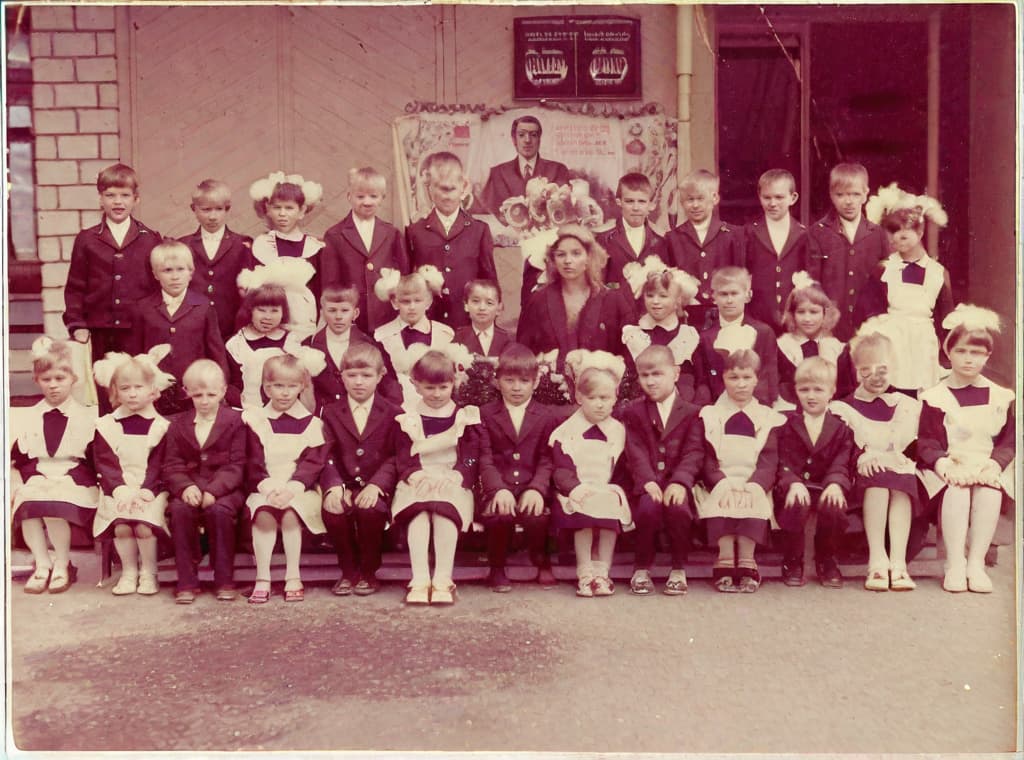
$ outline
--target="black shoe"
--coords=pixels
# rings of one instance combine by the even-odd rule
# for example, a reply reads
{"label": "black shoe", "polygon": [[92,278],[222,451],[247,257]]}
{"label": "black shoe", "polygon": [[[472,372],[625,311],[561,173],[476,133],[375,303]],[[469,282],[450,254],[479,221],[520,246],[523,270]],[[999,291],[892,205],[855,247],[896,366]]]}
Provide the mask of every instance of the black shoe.
{"label": "black shoe", "polygon": [[500,568],[492,568],[488,577],[488,584],[493,592],[502,593],[506,593],[512,591],[512,585],[504,570]]}
{"label": "black shoe", "polygon": [[806,581],[804,575],[804,567],[802,559],[793,559],[789,560],[784,560],[781,569],[783,583],[787,586],[792,587],[801,587],[805,585]]}
{"label": "black shoe", "polygon": [[821,560],[816,561],[816,572],[818,579],[822,586],[829,588],[842,588],[844,584],[844,579],[835,557],[831,556]]}

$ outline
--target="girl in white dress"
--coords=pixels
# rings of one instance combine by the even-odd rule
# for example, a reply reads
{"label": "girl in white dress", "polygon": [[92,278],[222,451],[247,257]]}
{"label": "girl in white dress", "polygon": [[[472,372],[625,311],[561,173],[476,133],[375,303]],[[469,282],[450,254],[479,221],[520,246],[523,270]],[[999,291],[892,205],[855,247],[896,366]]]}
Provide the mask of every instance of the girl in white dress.
{"label": "girl in white dress", "polygon": [[[400,480],[396,486],[391,510],[393,523],[406,526],[412,576],[405,601],[409,604],[453,604],[455,587],[452,576],[458,533],[468,531],[473,521],[474,505],[472,489],[477,479],[482,433],[479,410],[474,406],[458,407],[452,399],[458,364],[448,354],[460,351],[472,360],[463,346],[450,345],[441,350],[430,349],[412,366],[410,376],[420,400],[406,404],[397,419],[400,431],[396,443],[396,465]],[[428,551],[433,544],[435,567],[431,576]]]}
{"label": "girl in white dress", "polygon": [[282,172],[276,172],[250,185],[250,193],[257,215],[264,220],[269,228],[267,232],[255,238],[252,245],[252,254],[258,265],[254,271],[244,271],[239,274],[238,284],[246,290],[271,281],[284,287],[288,294],[290,320],[286,324],[287,329],[302,339],[314,333],[317,325],[318,255],[325,243],[303,232],[299,225],[302,220],[322,198],[323,190],[318,183],[307,181],[300,175],[286,175]]}
{"label": "girl in white dress", "polygon": [[259,605],[269,601],[271,584],[270,567],[279,524],[286,561],[284,601],[304,601],[304,590],[300,573],[302,531],[304,527],[316,535],[326,531],[321,514],[321,498],[317,485],[328,454],[322,424],[300,400],[300,395],[311,385],[311,375],[321,372],[325,365],[323,353],[311,348],[303,348],[294,353],[271,357],[264,363],[262,372],[263,388],[270,401],[261,408],[251,408],[243,411],[243,420],[252,431],[248,479],[252,492],[246,501],[252,520],[254,558],[256,563],[256,581],[248,602]]}
{"label": "girl in white dress", "polygon": [[[829,408],[852,429],[856,446],[856,472],[854,482],[854,502],[862,502],[863,521],[869,549],[868,572],[865,589],[881,592],[913,590],[916,586],[908,571],[906,555],[912,519],[916,511],[919,517],[926,505],[918,497],[918,481],[915,462],[907,456],[906,450],[917,438],[921,407],[920,401],[903,393],[890,391],[890,377],[897,363],[902,364],[904,358],[895,356],[892,340],[879,333],[864,334],[863,329],[850,343],[851,359],[860,384],[851,396],[831,403]],[[888,530],[889,548],[886,552],[886,534]]]}
{"label": "girl in white dress", "polygon": [[573,530],[578,580],[577,595],[582,597],[609,596],[615,592],[610,572],[617,535],[632,519],[626,495],[622,487],[614,482],[623,473],[617,471],[625,446],[625,429],[622,423],[610,416],[617,398],[617,390],[625,371],[623,358],[606,352],[575,349],[566,356],[565,364],[574,379],[576,401],[580,408],[553,431],[549,439],[554,467],[553,480],[556,492],[552,520],[555,528]]}
{"label": "girl in white dress", "polygon": [[818,283],[814,282],[806,271],[793,274],[793,289],[787,297],[782,317],[786,332],[777,338],[778,353],[779,399],[774,406],[778,411],[797,409],[794,378],[796,367],[805,359],[818,355],[836,365],[845,345],[830,333],[839,320],[839,310]]}
{"label": "girl in white dress", "polygon": [[[11,450],[11,464],[21,483],[12,482],[12,515],[15,528],[19,527],[34,560],[34,572],[24,586],[25,593],[60,593],[67,590],[76,578],[76,571],[69,558],[72,524],[91,531],[99,496],[91,452],[96,423],[96,409],[82,406],[70,395],[77,380],[71,348],[67,343],[42,336],[32,344],[33,377],[44,398],[19,418],[18,433]],[[54,547],[51,561],[47,540]]]}
{"label": "girl in white dress", "polygon": [[879,265],[859,298],[854,321],[863,322],[858,332],[864,335],[877,331],[892,340],[895,355],[901,360],[891,370],[889,380],[893,387],[913,394],[937,384],[940,375],[938,325],[952,309],[953,303],[949,274],[941,264],[927,253],[922,244],[926,219],[943,228],[947,222],[947,216],[937,201],[927,196],[915,196],[902,191],[894,182],[868,201],[864,212],[869,220],[883,226],[888,234],[893,253]]}
{"label": "girl in white dress", "polygon": [[289,304],[285,290],[279,285],[267,283],[260,286],[246,294],[240,314],[245,321],[244,326],[225,343],[229,361],[229,384],[228,401],[231,405],[245,409],[262,407],[266,401],[263,395],[263,365],[269,358],[296,352],[301,346],[301,339],[282,325],[289,321]]}
{"label": "girl in white dress", "polygon": [[157,594],[157,540],[170,534],[165,513],[169,497],[161,477],[164,440],[170,422],[157,413],[153,405],[161,392],[175,382],[174,376],[159,370],[158,364],[169,352],[169,346],[163,344],[135,357],[121,353],[109,353],[94,365],[94,375],[98,384],[108,389],[113,412],[98,419],[93,444],[94,461],[102,492],[93,526],[93,534],[100,538],[113,533],[114,545],[122,566],[122,574],[112,589],[114,595]]}
{"label": "girl in white dress", "polygon": [[992,592],[992,583],[985,570],[985,556],[996,530],[1004,494],[1012,495],[1013,474],[1011,465],[1015,454],[1014,392],[989,381],[982,373],[993,349],[995,333],[999,331],[999,320],[996,314],[986,309],[960,304],[942,324],[950,331],[943,345],[952,367],[952,375],[920,395],[923,405],[917,449],[918,462],[937,476],[931,496],[942,491],[941,524],[947,557],[943,588],[951,592]]}

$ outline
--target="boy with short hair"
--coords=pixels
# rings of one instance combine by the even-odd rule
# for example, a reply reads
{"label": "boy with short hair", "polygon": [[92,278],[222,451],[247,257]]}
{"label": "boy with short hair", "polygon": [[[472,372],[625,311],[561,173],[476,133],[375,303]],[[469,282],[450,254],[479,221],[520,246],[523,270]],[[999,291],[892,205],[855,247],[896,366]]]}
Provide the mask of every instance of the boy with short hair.
{"label": "boy with short hair", "polygon": [[329,459],[322,472],[320,485],[324,495],[321,514],[328,534],[335,549],[341,574],[331,591],[337,595],[371,595],[380,588],[376,573],[381,563],[381,546],[389,512],[389,502],[397,481],[395,457],[398,424],[395,419],[402,409],[377,392],[386,371],[380,351],[369,342],[352,343],[341,359],[340,368],[346,394],[342,400],[329,404],[323,411],[323,425]]}
{"label": "boy with short hair", "polygon": [[[139,200],[139,180],[134,170],[125,164],[116,164],[99,171],[96,184],[103,218],[98,225],[82,230],[75,238],[64,292],[65,308],[63,320],[73,340],[83,343],[91,339],[92,361],[102,359],[107,352],[124,350],[132,332],[132,308],[138,299],[156,290],[156,283],[150,274],[148,263],[150,251],[161,242],[161,235],[133,218],[132,212]],[[100,392],[102,410],[106,393]]]}
{"label": "boy with short hair", "polygon": [[404,236],[392,225],[376,216],[386,196],[386,177],[371,166],[350,169],[347,198],[352,210],[345,218],[327,230],[324,237],[325,249],[320,255],[321,279],[325,285],[350,285],[356,287],[358,296],[356,325],[367,335],[393,318],[388,304],[373,297],[374,287],[384,268],[394,269],[404,274],[410,271]]}
{"label": "boy with short hair", "polygon": [[783,307],[793,286],[792,278],[795,273],[805,271],[815,280],[819,280],[820,270],[816,256],[812,256],[810,240],[805,227],[790,214],[790,209],[798,201],[794,176],[786,170],[772,169],[762,174],[758,182],[758,195],[764,214],[744,228],[744,265],[750,273],[753,285],[753,295],[750,306],[751,316],[770,325],[778,335],[785,331],[782,318]]}
{"label": "boy with short hair", "polygon": [[227,384],[222,368],[209,359],[200,359],[190,364],[182,376],[185,390],[194,405],[192,411],[183,413],[173,419],[166,434],[166,446],[163,470],[170,496],[168,509],[177,570],[176,603],[191,604],[200,588],[197,570],[200,560],[199,525],[204,525],[208,537],[217,600],[232,601],[237,598],[233,577],[237,520],[243,505],[242,485],[247,454],[247,430],[240,412],[223,404]]}
{"label": "boy with short hair", "polygon": [[719,195],[719,178],[708,170],[698,169],[686,176],[679,187],[679,204],[686,213],[686,221],[669,231],[665,236],[663,258],[667,264],[691,274],[700,284],[697,296],[698,303],[688,306],[689,323],[699,330],[709,327],[716,312],[711,296],[710,275],[717,269],[727,266],[743,266],[742,230],[722,221],[718,213]]}
{"label": "boy with short hair", "polygon": [[501,289],[496,281],[484,279],[473,279],[466,283],[463,292],[465,309],[470,319],[470,324],[460,327],[455,331],[454,342],[462,344],[477,356],[496,357],[515,339],[510,333],[497,325],[496,320],[503,308]]}
{"label": "boy with short hair", "polygon": [[807,231],[820,263],[820,281],[824,290],[837,306],[841,315],[832,333],[840,340],[847,341],[854,335],[859,325],[853,317],[858,294],[862,292],[878,264],[889,252],[884,228],[866,219],[863,210],[869,191],[868,171],[861,164],[840,163],[830,171],[830,192],[833,208]]}
{"label": "boy with short hair", "polygon": [[633,520],[636,526],[635,567],[630,586],[632,593],[642,595],[650,594],[655,587],[649,573],[655,557],[655,536],[659,526],[667,529],[672,561],[670,575],[663,590],[666,595],[682,595],[688,590],[685,568],[694,513],[691,493],[703,460],[703,440],[698,407],[683,400],[675,389],[680,372],[670,348],[652,344],[636,357],[638,382],[646,397],[633,400],[624,410],[622,418],[626,431],[625,452],[633,484]]}
{"label": "boy with short hair", "polygon": [[694,365],[703,367],[703,378],[697,378],[698,386],[696,398],[713,400],[719,398],[725,389],[723,378],[724,360],[731,352],[743,349],[752,349],[761,358],[754,395],[760,403],[770,407],[778,396],[777,348],[775,335],[771,327],[747,315],[745,309],[751,298],[751,274],[743,267],[729,266],[715,271],[711,278],[712,298],[717,310],[717,318],[711,326],[701,332],[698,350],[701,354],[701,362]]}
{"label": "boy with short hair", "polygon": [[836,558],[838,542],[846,526],[846,496],[852,485],[851,467],[854,444],[852,431],[840,418],[828,410],[828,404],[835,392],[836,366],[822,357],[811,357],[798,364],[795,375],[795,387],[800,409],[787,413],[787,420],[779,433],[779,467],[776,485],[776,518],[785,535],[783,552],[782,579],[787,586],[804,586],[804,528],[812,509],[818,513],[814,542],[817,578],[824,587],[842,588],[843,578]]}
{"label": "boy with short hair", "polygon": [[231,231],[226,225],[225,217],[231,208],[231,191],[227,183],[214,179],[204,179],[193,191],[190,206],[199,223],[198,230],[178,239],[191,249],[195,268],[191,286],[194,291],[205,296],[216,311],[221,335],[227,340],[238,328],[236,321],[242,298],[236,283],[239,272],[256,267],[251,248],[253,238]]}
{"label": "boy with short hair", "polygon": [[499,356],[495,381],[503,397],[481,408],[481,417],[484,429],[480,459],[480,479],[482,494],[478,516],[486,528],[490,569],[488,584],[494,592],[510,592],[511,585],[505,571],[507,552],[516,524],[523,525],[531,560],[538,569],[537,581],[546,588],[556,585],[546,548],[550,512],[546,504],[551,495],[552,460],[548,440],[553,431],[564,419],[564,414],[533,399],[539,378],[539,364],[534,353],[521,344],[511,342]]}
{"label": "boy with short hair", "polygon": [[624,293],[629,293],[629,287],[622,274],[623,267],[630,262],[642,262],[650,255],[661,255],[662,237],[656,233],[647,221],[653,206],[653,187],[647,176],[638,172],[624,174],[619,180],[616,190],[616,205],[621,209],[621,216],[612,229],[598,235],[597,241],[607,251],[608,259],[604,272],[604,282],[607,286],[622,288]]}
{"label": "boy with short hair", "polygon": [[303,345],[311,346],[324,354],[326,361],[326,369],[312,379],[317,414],[321,414],[327,405],[346,398],[341,369],[343,357],[350,346],[359,343],[372,343],[371,339],[354,324],[360,313],[359,305],[360,294],[356,286],[332,284],[323,289],[320,299],[320,313],[325,323],[324,327],[303,341]]}
{"label": "boy with short hair", "polygon": [[150,251],[151,270],[160,287],[160,292],[146,296],[137,303],[132,312],[133,332],[125,348],[133,355],[145,352],[160,344],[169,344],[170,352],[159,364],[160,369],[172,374],[178,382],[163,392],[155,404],[157,411],[166,416],[192,409],[192,403],[182,384],[182,379],[187,368],[199,359],[211,359],[226,373],[228,368],[227,353],[218,325],[218,315],[207,299],[189,288],[194,269],[191,250],[181,242],[168,238]]}
{"label": "boy with short hair", "polygon": [[455,328],[467,325],[471,319],[458,301],[468,281],[474,279],[498,280],[493,255],[493,242],[489,227],[485,223],[470,216],[462,207],[461,202],[470,187],[460,160],[454,153],[443,151],[428,156],[425,162],[427,188],[433,207],[427,216],[408,226],[406,233],[411,268],[416,269],[427,264],[436,266],[444,278],[443,288],[431,307],[430,317]]}

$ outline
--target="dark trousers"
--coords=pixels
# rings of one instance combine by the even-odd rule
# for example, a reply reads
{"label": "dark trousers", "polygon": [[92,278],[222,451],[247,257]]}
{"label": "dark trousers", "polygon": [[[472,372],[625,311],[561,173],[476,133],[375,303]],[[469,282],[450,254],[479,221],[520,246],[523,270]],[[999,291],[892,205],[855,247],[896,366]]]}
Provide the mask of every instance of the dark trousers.
{"label": "dark trousers", "polygon": [[687,559],[693,520],[689,499],[682,505],[671,506],[657,503],[646,493],[638,499],[633,510],[633,519],[636,527],[635,536],[635,569],[650,569],[655,559],[655,538],[658,530],[664,526],[669,538],[672,569],[682,569]]}
{"label": "dark trousers", "polygon": [[169,504],[171,533],[175,549],[175,559],[178,578],[177,590],[199,589],[198,566],[202,556],[199,540],[199,526],[204,524],[209,541],[209,548],[214,574],[214,584],[216,588],[232,587],[233,581],[236,529],[239,510],[232,506],[217,502],[205,508],[193,507],[178,499],[172,499]]}
{"label": "dark trousers", "polygon": [[385,505],[381,500],[374,507],[368,509],[354,508],[342,514],[329,513],[325,510],[321,511],[327,533],[335,550],[339,567],[343,577],[354,579],[358,576],[366,580],[372,580],[381,564],[383,535],[386,525],[388,512]]}
{"label": "dark trousers", "polygon": [[537,568],[550,568],[550,559],[546,548],[550,518],[549,513],[536,516],[522,514],[510,515],[496,515],[482,515],[477,518],[485,526],[489,567],[503,570],[506,564],[509,548],[516,524],[522,525],[531,562]]}
{"label": "dark trousers", "polygon": [[[786,564],[802,562],[804,557],[804,530],[812,509],[817,512],[817,521],[814,539],[815,560],[822,560],[836,555],[839,542],[845,530],[847,519],[844,511],[821,501],[819,491],[812,490],[810,504],[776,508],[776,519],[783,532],[783,554]],[[784,495],[780,494],[780,503],[784,503]]]}

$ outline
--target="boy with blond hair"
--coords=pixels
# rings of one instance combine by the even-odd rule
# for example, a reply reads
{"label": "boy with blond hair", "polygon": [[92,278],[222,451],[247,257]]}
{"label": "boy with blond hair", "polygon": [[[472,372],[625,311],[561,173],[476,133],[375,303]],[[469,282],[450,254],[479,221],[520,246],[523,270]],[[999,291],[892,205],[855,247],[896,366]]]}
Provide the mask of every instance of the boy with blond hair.
{"label": "boy with blond hair", "polygon": [[462,207],[462,200],[468,192],[469,186],[461,161],[455,154],[442,151],[428,156],[424,162],[427,188],[433,207],[427,216],[410,225],[406,231],[411,268],[415,270],[424,265],[434,265],[444,276],[443,288],[434,300],[429,317],[456,329],[470,323],[470,318],[463,306],[462,299],[466,283],[474,279],[498,280],[493,254],[493,242],[489,227],[485,223],[470,216]]}
{"label": "boy with blond hair", "polygon": [[199,224],[196,232],[178,239],[190,248],[195,266],[191,286],[194,291],[206,297],[216,312],[221,335],[228,338],[237,330],[236,319],[241,303],[241,296],[236,282],[239,272],[256,266],[251,252],[252,238],[232,231],[226,225],[226,217],[231,208],[231,191],[227,183],[214,179],[205,179],[193,190],[190,207]]}
{"label": "boy with blond hair", "polygon": [[719,177],[705,169],[698,169],[685,176],[679,187],[679,203],[686,215],[686,220],[667,233],[664,240],[664,259],[667,264],[691,274],[701,283],[697,295],[698,303],[687,307],[689,323],[699,330],[706,328],[713,319],[715,310],[711,295],[711,275],[717,269],[727,266],[743,266],[741,229],[723,222],[718,214],[719,194]]}
{"label": "boy with blond hair", "polygon": [[352,210],[345,218],[327,230],[324,238],[325,248],[321,255],[321,277],[325,286],[354,286],[359,293],[358,314],[355,324],[367,335],[393,318],[389,304],[371,296],[384,268],[394,269],[404,274],[409,272],[409,260],[403,236],[397,228],[377,216],[381,204],[386,197],[386,177],[372,167],[352,168],[348,175],[349,185],[346,196]]}
{"label": "boy with blond hair", "polygon": [[830,196],[833,206],[823,218],[809,228],[808,233],[820,263],[820,281],[824,290],[837,306],[841,316],[832,333],[840,340],[848,342],[859,326],[854,319],[854,310],[858,294],[865,288],[876,265],[889,254],[886,236],[883,228],[867,219],[863,213],[869,190],[868,172],[863,165],[843,162],[830,171]]}

